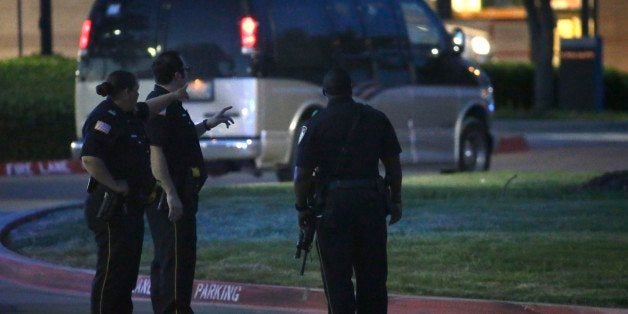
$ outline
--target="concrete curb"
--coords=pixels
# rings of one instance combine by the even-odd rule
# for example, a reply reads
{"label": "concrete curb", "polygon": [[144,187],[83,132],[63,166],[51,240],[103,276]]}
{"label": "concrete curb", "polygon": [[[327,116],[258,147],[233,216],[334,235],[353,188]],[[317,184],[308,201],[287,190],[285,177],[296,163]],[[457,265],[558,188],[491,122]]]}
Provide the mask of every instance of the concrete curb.
{"label": "concrete curb", "polygon": [[[19,255],[5,247],[5,239],[10,231],[23,224],[40,218],[52,213],[78,207],[80,202],[61,206],[12,214],[0,218],[0,277],[23,285],[61,292],[84,295],[89,293],[94,272],[89,270],[64,267],[36,260]],[[296,287],[235,283],[206,280],[195,280],[193,291],[193,302],[235,306],[243,308],[282,310],[294,312],[324,312],[326,308],[326,301],[322,290]],[[601,313],[628,313],[628,310],[545,304],[532,304],[502,301],[396,295],[389,295],[389,312],[394,313],[555,313],[559,314],[576,313],[586,314]],[[134,298],[149,298],[150,278],[141,275],[134,291]]]}
{"label": "concrete curb", "polygon": [[60,160],[25,161],[2,163],[0,163],[0,177],[5,176],[22,176],[45,175],[63,175],[86,172],[82,167],[80,160],[66,159],[62,159]]}

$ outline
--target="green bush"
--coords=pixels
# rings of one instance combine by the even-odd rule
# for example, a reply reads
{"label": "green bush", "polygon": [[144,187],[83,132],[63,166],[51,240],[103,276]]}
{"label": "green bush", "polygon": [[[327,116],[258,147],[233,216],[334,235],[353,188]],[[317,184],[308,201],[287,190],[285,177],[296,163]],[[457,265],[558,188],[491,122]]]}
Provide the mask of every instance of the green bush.
{"label": "green bush", "polygon": [[0,61],[0,148],[0,161],[63,158],[69,158],[69,144],[75,136],[74,123],[74,75],[76,67],[76,62],[70,59],[56,56],[50,57],[33,56]]}
{"label": "green bush", "polygon": [[493,85],[496,108],[504,107],[528,110],[531,109],[533,103],[534,87],[533,81],[534,73],[534,69],[532,65],[528,63],[489,63],[482,65],[482,68],[487,71]]}
{"label": "green bush", "polygon": [[[534,90],[534,67],[529,63],[488,63],[482,65],[482,68],[487,71],[493,84],[495,101],[498,109],[505,108],[509,110],[532,110]],[[604,72],[605,110],[622,111],[628,111],[628,73],[621,72],[613,69],[606,69]],[[554,109],[558,108],[558,85],[559,81],[558,72],[555,72],[556,92],[557,90]]]}
{"label": "green bush", "polygon": [[610,110],[615,110],[628,111],[628,74],[614,69],[607,69],[604,74],[605,90],[605,109]]}

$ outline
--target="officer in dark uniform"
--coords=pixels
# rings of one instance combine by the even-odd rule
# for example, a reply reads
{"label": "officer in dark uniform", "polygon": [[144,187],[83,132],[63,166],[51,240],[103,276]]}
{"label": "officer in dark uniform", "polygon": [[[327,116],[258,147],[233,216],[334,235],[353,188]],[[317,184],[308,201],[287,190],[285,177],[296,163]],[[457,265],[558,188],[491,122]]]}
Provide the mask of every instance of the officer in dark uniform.
{"label": "officer in dark uniform", "polygon": [[[155,255],[151,267],[151,299],[154,313],[193,313],[190,306],[195,269],[196,257],[196,213],[198,209],[198,194],[207,177],[204,161],[198,138],[207,131],[223,122],[228,126],[234,121],[223,113],[232,107],[225,108],[218,114],[197,124],[194,123],[180,101],[174,101],[166,109],[149,121],[147,128],[151,144],[151,166],[155,177],[160,183],[166,196],[165,204],[153,207],[146,211],[155,247]],[[167,51],[158,56],[152,66],[156,82],[154,90],[148,95],[148,99],[166,94],[171,90],[175,90],[186,84],[188,69],[177,52]]]}
{"label": "officer in dark uniform", "polygon": [[96,273],[93,281],[91,297],[91,313],[131,313],[133,308],[131,294],[137,280],[143,237],[143,213],[150,200],[155,181],[151,174],[148,141],[143,122],[164,108],[171,101],[187,97],[185,88],[146,103],[137,103],[139,84],[133,74],[123,71],[115,71],[109,75],[106,81],[97,87],[97,94],[108,97],[92,111],[83,127],[84,144],[82,150],[81,157],[84,167],[91,176],[85,208],[85,215],[89,228],[94,232],[98,250]]}
{"label": "officer in dark uniform", "polygon": [[[302,129],[298,140],[295,179],[296,208],[299,213],[299,223],[302,228],[314,222],[314,213],[306,200],[315,183],[324,203],[317,225],[317,247],[319,254],[323,281],[330,313],[387,313],[387,253],[386,248],[387,234],[386,219],[387,211],[391,215],[390,224],[396,223],[401,217],[401,169],[399,160],[400,148],[394,129],[385,115],[380,111],[353,101],[350,76],[341,68],[334,68],[324,76],[323,91],[329,100],[327,108],[315,115]],[[378,169],[380,159],[385,165],[387,188],[383,188]],[[354,272],[357,287],[355,291],[351,279]],[[316,168],[316,176],[311,176]]]}

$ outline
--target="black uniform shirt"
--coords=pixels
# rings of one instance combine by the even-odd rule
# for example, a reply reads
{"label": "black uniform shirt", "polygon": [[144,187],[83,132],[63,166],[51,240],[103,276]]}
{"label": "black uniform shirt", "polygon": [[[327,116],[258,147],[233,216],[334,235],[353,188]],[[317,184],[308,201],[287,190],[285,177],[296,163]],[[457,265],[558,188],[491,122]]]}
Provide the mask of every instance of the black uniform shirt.
{"label": "black uniform shirt", "polygon": [[[385,114],[371,107],[354,102],[351,97],[337,97],[330,100],[328,107],[312,117],[302,129],[298,141],[296,166],[312,169],[320,166],[320,174],[323,179],[366,179],[376,178],[379,174],[379,160],[385,157],[399,154],[401,150],[395,131]],[[347,143],[347,152],[344,159],[338,164],[339,155],[350,128],[359,111],[361,111],[361,118],[351,138]],[[337,166],[339,170],[336,176],[332,176]]]}
{"label": "black uniform shirt", "polygon": [[114,178],[127,180],[131,191],[145,192],[153,187],[154,181],[150,168],[150,155],[148,138],[145,131],[144,123],[149,115],[149,109],[147,103],[138,103],[134,111],[125,112],[111,100],[107,99],[99,104],[89,115],[83,127],[82,132],[84,140],[81,156],[91,156],[100,158]]}
{"label": "black uniform shirt", "polygon": [[[172,103],[161,113],[151,119],[147,125],[147,131],[152,145],[158,146],[162,147],[171,177],[177,185],[181,184],[185,178],[185,175],[189,174],[191,168],[195,167],[199,168],[202,177],[207,176],[204,167],[204,162],[195,125],[179,100]],[[149,99],[169,93],[166,89],[156,84],[154,90],[148,95],[147,99]]]}

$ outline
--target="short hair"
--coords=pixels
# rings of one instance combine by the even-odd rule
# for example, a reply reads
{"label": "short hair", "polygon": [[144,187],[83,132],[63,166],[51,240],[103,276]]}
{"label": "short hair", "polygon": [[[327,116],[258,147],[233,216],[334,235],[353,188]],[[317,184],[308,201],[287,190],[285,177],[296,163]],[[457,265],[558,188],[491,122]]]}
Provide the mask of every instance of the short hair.
{"label": "short hair", "polygon": [[184,67],[183,61],[179,53],[175,51],[167,51],[162,53],[156,58],[152,64],[152,69],[155,80],[158,84],[169,84],[174,78],[175,72],[182,72]]}
{"label": "short hair", "polygon": [[96,91],[98,95],[105,97],[109,96],[111,97],[115,97],[119,94],[126,89],[132,89],[138,86],[138,81],[134,74],[127,71],[118,70],[113,72],[108,75],[106,81],[100,84],[96,87]]}
{"label": "short hair", "polygon": [[345,70],[338,66],[334,66],[331,70],[328,71],[324,77],[323,82],[323,88],[326,94],[333,96],[349,94],[350,95],[352,91],[352,84],[351,79],[349,75]]}

